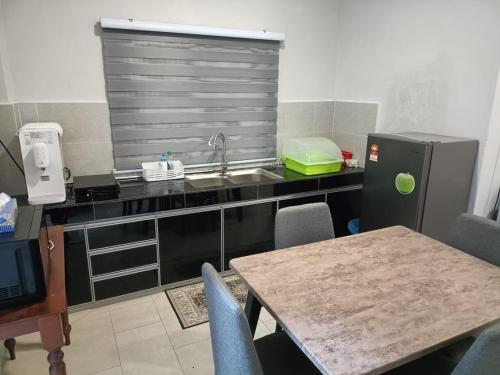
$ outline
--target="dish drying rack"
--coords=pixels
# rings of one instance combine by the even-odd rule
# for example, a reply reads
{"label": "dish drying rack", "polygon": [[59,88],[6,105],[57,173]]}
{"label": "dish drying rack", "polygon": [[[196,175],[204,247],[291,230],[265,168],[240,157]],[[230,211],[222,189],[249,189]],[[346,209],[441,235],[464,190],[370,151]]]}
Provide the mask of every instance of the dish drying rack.
{"label": "dish drying rack", "polygon": [[157,181],[169,180],[180,179],[184,178],[184,167],[181,161],[177,160],[169,160],[171,161],[159,162],[152,162],[142,163],[142,169],[143,179],[148,182]]}

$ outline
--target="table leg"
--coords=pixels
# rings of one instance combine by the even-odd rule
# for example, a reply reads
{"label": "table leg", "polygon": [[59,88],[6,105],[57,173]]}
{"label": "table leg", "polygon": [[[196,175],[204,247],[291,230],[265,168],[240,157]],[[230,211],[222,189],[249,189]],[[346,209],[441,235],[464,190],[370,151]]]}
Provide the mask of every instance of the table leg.
{"label": "table leg", "polygon": [[68,313],[67,311],[63,313],[62,312],[61,317],[65,341],[65,345],[67,346],[71,344],[70,336],[71,330],[72,328],[70,323],[69,322]]}
{"label": "table leg", "polygon": [[253,337],[256,330],[260,312],[261,308],[261,304],[253,295],[249,290],[248,292],[247,298],[245,306],[245,313],[247,317],[251,331]]}
{"label": "table leg", "polygon": [[7,349],[9,353],[11,361],[16,359],[15,350],[16,340],[13,338],[9,338],[4,341],[4,345]]}
{"label": "table leg", "polygon": [[64,354],[60,348],[65,344],[63,339],[64,335],[62,324],[62,320],[60,314],[47,316],[39,319],[39,326],[41,339],[43,348],[49,352],[47,359],[50,365],[49,370],[49,375],[66,375],[66,371],[65,364],[63,360]]}

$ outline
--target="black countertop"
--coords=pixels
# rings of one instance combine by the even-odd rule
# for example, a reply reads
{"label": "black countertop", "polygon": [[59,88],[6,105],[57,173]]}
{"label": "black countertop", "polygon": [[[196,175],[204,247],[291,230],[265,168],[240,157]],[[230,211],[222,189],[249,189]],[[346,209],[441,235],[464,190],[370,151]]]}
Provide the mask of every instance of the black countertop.
{"label": "black countertop", "polygon": [[69,187],[68,198],[64,203],[45,205],[46,216],[49,224],[74,224],[96,220],[105,219],[170,210],[249,200],[253,200],[285,195],[331,189],[351,185],[362,184],[364,171],[362,168],[345,168],[341,172],[312,176],[308,176],[292,171],[280,166],[262,168],[282,177],[282,179],[264,183],[250,183],[238,185],[227,181],[222,187],[210,188],[196,188],[187,181],[179,180],[152,182],[147,182],[141,179],[121,181],[118,196],[112,199],[101,200],[92,202],[76,203]]}

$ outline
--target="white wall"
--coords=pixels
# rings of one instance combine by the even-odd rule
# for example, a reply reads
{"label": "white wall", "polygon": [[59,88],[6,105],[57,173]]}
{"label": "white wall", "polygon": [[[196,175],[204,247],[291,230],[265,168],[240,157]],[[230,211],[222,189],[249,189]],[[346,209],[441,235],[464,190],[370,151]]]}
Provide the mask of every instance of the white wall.
{"label": "white wall", "polygon": [[339,0],[337,59],[335,90],[336,99],[370,100],[380,102],[381,108],[378,127],[379,131],[394,131],[415,129],[485,139],[500,60],[500,2],[496,0],[385,0],[368,1],[358,0]]}
{"label": "white wall", "polygon": [[252,29],[267,29],[286,33],[286,47],[281,51],[279,100],[313,100],[332,99],[334,81],[336,0],[314,0],[310,1],[292,0],[230,0],[126,0],[0,0],[2,4],[2,16],[4,21],[12,83],[8,88],[11,101],[30,102],[101,102],[106,100],[105,96],[100,39],[94,32],[94,26],[101,17],[129,18],[176,23]]}
{"label": "white wall", "polygon": [[491,112],[490,122],[485,144],[483,161],[479,173],[479,182],[476,199],[474,207],[474,212],[480,215],[488,216],[492,211],[494,207],[500,185],[500,69],[499,71],[496,88],[496,91]]}
{"label": "white wall", "polygon": [[8,93],[7,89],[8,69],[7,60],[6,41],[4,28],[4,24],[3,9],[1,1],[0,4],[0,103],[5,103],[9,101]]}
{"label": "white wall", "polygon": [[476,138],[480,140],[480,164],[487,132],[500,59],[500,0],[378,0],[374,1],[354,0],[338,0],[337,56],[335,94],[336,100],[364,100],[380,102],[377,131],[386,132],[413,130]]}

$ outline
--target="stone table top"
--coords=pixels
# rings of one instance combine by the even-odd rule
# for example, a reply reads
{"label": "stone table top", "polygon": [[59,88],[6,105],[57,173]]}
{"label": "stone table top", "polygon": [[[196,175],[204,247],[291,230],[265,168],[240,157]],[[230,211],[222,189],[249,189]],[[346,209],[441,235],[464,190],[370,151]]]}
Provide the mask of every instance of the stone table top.
{"label": "stone table top", "polygon": [[323,373],[332,375],[379,374],[417,358],[459,339],[500,319],[500,268],[485,262],[407,228],[396,226],[375,231],[231,260],[230,266],[242,279],[254,295],[270,312],[294,341]]}

